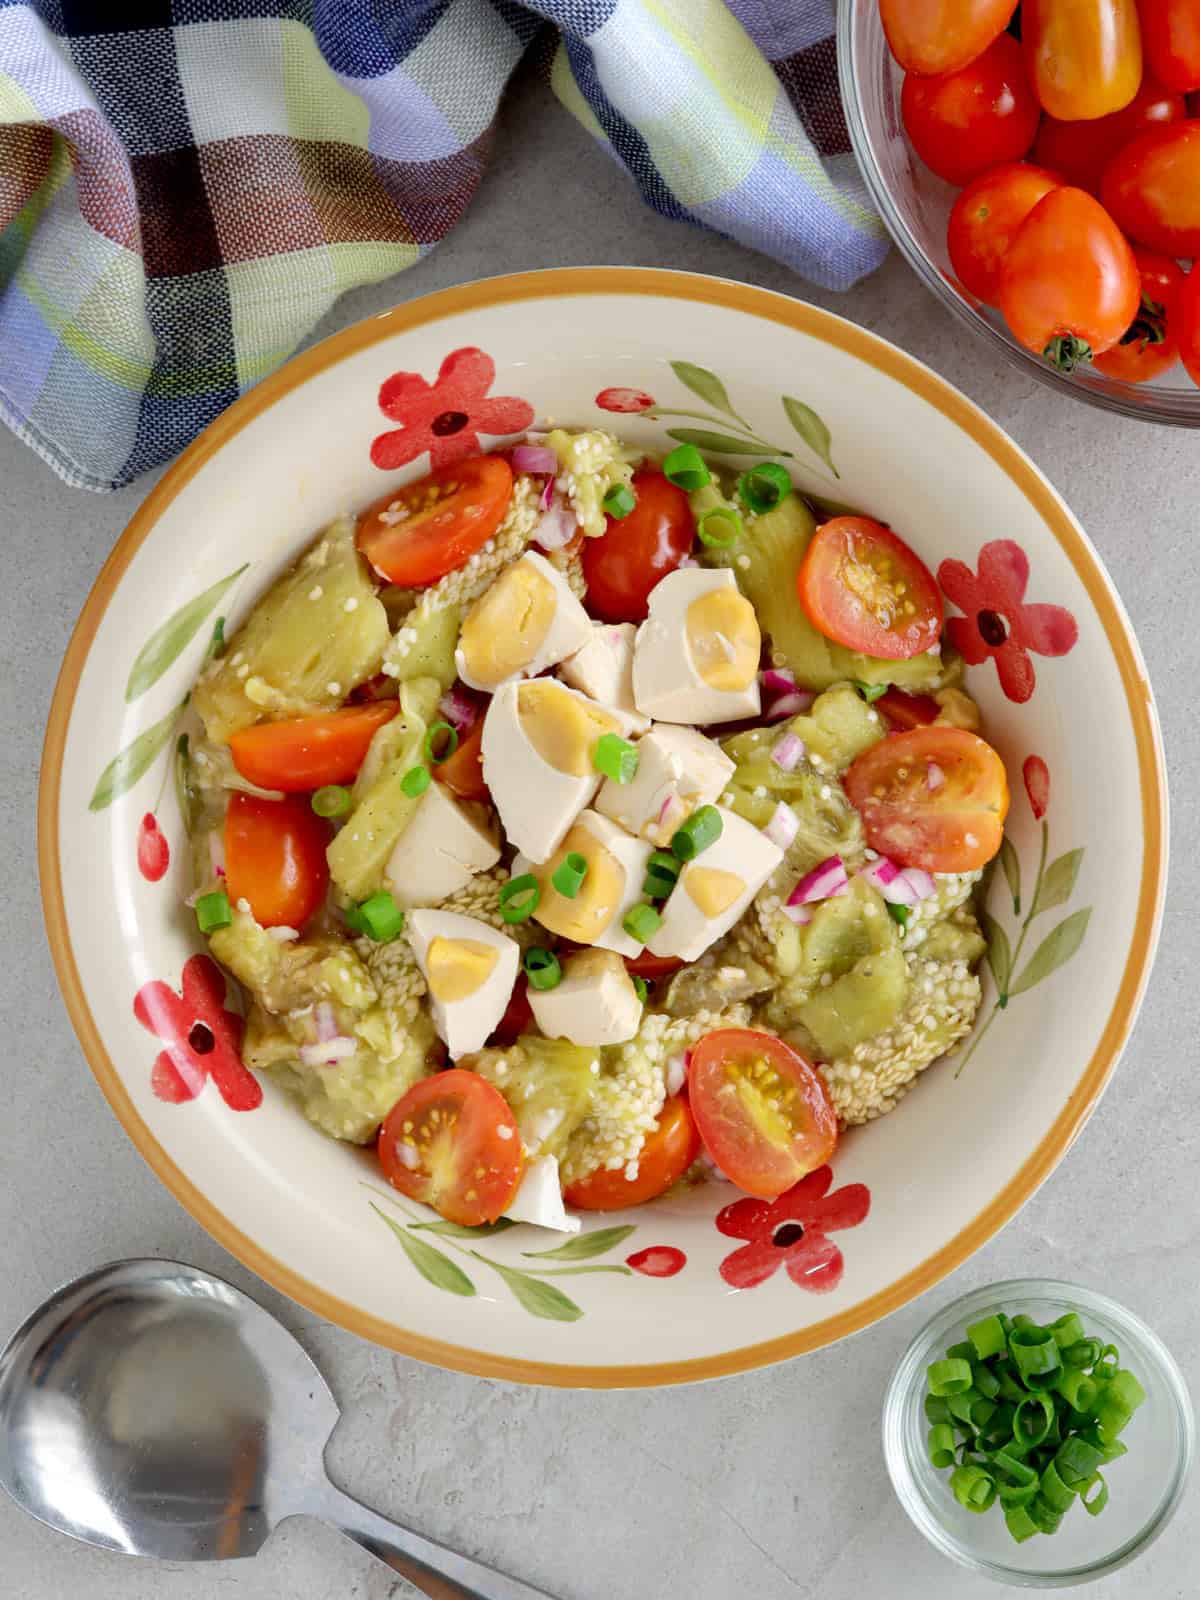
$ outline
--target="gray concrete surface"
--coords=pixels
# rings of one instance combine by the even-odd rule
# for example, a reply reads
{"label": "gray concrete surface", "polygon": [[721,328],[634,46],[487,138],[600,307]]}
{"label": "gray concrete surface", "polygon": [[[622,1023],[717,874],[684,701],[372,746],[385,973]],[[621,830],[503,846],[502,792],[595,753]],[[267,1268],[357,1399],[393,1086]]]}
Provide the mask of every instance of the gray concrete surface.
{"label": "gray concrete surface", "polygon": [[[54,1286],[106,1258],[167,1253],[227,1274],[275,1309],[323,1366],[346,1411],[330,1460],[348,1490],[438,1538],[523,1576],[565,1600],[877,1600],[988,1600],[997,1588],[941,1560],[909,1525],[891,1492],[879,1449],[879,1411],[887,1375],[910,1334],[948,1295],[1010,1275],[1051,1274],[1103,1286],[1140,1312],[1194,1373],[1200,1352],[1200,1203],[1194,1132],[1200,1124],[1200,993],[1195,980],[1195,908],[1200,899],[1200,724],[1193,639],[1200,577],[1195,544],[1200,437],[1133,424],[1061,400],[992,360],[940,309],[897,258],[849,296],[821,296],[771,262],[647,213],[625,179],[533,82],[523,84],[509,102],[493,170],[455,236],[414,272],[343,300],[322,333],[429,289],[505,270],[598,262],[681,266],[747,280],[817,300],[894,340],[966,390],[1034,456],[1089,528],[1132,613],[1157,691],[1172,778],[1174,862],[1163,942],[1145,1010],[1119,1074],[1074,1152],[1018,1219],[946,1284],[856,1339],[782,1367],[689,1390],[591,1395],[520,1389],[436,1371],[360,1343],[264,1290],[201,1231],[148,1172],[102,1101],[69,1029],[42,934],[35,860],[35,786],[44,717],[69,631],[107,551],[153,480],[103,500],[66,489],[10,435],[0,432],[0,607],[0,833],[8,847],[0,1060],[0,1337]],[[0,1595],[6,1600],[390,1600],[408,1589],[327,1528],[297,1521],[284,1527],[255,1562],[187,1570],[135,1564],[60,1540],[0,1497]],[[1200,1508],[1195,1485],[1171,1528],[1137,1565],[1091,1589],[1097,1600],[1195,1597]]]}

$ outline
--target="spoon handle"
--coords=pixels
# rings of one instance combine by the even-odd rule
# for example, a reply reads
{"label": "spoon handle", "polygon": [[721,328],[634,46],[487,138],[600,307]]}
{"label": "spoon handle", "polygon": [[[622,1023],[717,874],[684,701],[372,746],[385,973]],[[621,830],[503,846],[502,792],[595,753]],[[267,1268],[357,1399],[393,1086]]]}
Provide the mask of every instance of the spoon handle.
{"label": "spoon handle", "polygon": [[553,1600],[545,1592],[509,1577],[388,1520],[331,1484],[313,1511],[411,1583],[430,1600]]}

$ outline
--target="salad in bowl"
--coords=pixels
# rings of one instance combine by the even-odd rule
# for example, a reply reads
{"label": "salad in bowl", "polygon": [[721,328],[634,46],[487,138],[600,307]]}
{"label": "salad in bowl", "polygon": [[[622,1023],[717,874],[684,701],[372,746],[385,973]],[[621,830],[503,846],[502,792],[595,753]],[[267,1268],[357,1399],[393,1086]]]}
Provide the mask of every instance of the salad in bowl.
{"label": "salad in bowl", "polygon": [[245,992],[244,1066],[281,1084],[303,1115],[331,1138],[374,1147],[388,1183],[465,1229],[512,1218],[572,1233],[582,1212],[624,1210],[682,1186],[721,1180],[770,1201],[828,1162],[844,1127],[878,1119],[971,1030],[982,1000],[977,886],[1002,842],[1010,790],[944,628],[939,584],[902,535],[874,519],[804,497],[777,463],[721,472],[688,442],[656,455],[608,430],[552,428],[436,468],[323,529],[227,638],[220,632],[191,692],[179,749],[193,873],[189,902],[212,955]]}

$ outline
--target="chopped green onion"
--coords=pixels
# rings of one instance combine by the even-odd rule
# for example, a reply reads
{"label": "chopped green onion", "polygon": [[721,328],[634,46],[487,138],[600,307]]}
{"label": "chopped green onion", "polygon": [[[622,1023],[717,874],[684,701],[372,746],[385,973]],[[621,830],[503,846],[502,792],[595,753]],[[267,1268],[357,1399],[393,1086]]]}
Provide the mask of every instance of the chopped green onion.
{"label": "chopped green onion", "polygon": [[953,1474],[950,1481],[951,1489],[960,1505],[971,1512],[980,1513],[986,1512],[996,1499],[996,1482],[984,1468],[973,1465],[961,1465]]}
{"label": "chopped green onion", "polygon": [[697,531],[700,542],[710,548],[719,549],[731,547],[742,535],[744,531],[741,515],[733,508],[720,506],[711,508],[702,514],[697,525]]}
{"label": "chopped green onion", "polygon": [[625,518],[631,513],[636,504],[636,498],[631,488],[623,483],[615,483],[603,495],[602,506],[606,514],[618,520]]}
{"label": "chopped green onion", "polygon": [[1056,1533],[1061,1525],[1063,1513],[1057,1510],[1046,1501],[1043,1495],[1039,1493],[1028,1508],[1029,1514],[1040,1532],[1049,1535]]}
{"label": "chopped green onion", "polygon": [[990,1400],[994,1400],[999,1396],[1000,1384],[998,1377],[984,1363],[980,1362],[973,1365],[972,1371],[973,1377],[973,1387]]}
{"label": "chopped green onion", "polygon": [[962,1359],[972,1363],[976,1360],[976,1353],[973,1345],[968,1341],[961,1341],[950,1346],[947,1351],[947,1356],[952,1359]]}
{"label": "chopped green onion", "polygon": [[368,926],[357,905],[350,905],[343,910],[342,915],[346,926],[353,932],[362,937],[369,937],[369,931]]}
{"label": "chopped green onion", "polygon": [[632,981],[640,1003],[644,1006],[647,1000],[649,989],[646,979],[637,974],[632,974]]}
{"label": "chopped green onion", "polygon": [[672,891],[677,880],[680,866],[679,862],[674,855],[667,851],[655,850],[648,859],[645,879],[642,892],[652,899],[665,899]]}
{"label": "chopped green onion", "polygon": [[953,1430],[947,1423],[933,1425],[928,1436],[928,1447],[930,1459],[935,1468],[946,1469],[953,1465],[957,1448]]}
{"label": "chopped green onion", "polygon": [[1119,1351],[1115,1345],[1110,1344],[1103,1346],[1100,1354],[1095,1361],[1092,1376],[1099,1380],[1108,1380],[1119,1369],[1120,1359]]}
{"label": "chopped green onion", "polygon": [[1093,1368],[1100,1358],[1103,1347],[1101,1341],[1095,1338],[1080,1339],[1063,1351],[1063,1359],[1065,1364],[1072,1367]]}
{"label": "chopped green onion", "polygon": [[1065,1367],[1060,1371],[1056,1387],[1073,1410],[1083,1414],[1091,1411],[1099,1394],[1099,1386],[1079,1367]]}
{"label": "chopped green onion", "polygon": [[1010,1448],[1002,1448],[993,1453],[991,1461],[994,1468],[1002,1472],[1016,1485],[1037,1484],[1039,1476],[1036,1470]]}
{"label": "chopped green onion", "polygon": [[1009,1333],[1011,1334],[1013,1328],[1022,1328],[1033,1329],[1039,1326],[1029,1314],[1019,1313],[1013,1317]]}
{"label": "chopped green onion", "polygon": [[1033,1519],[1026,1505],[1010,1505],[1005,1508],[1004,1515],[1009,1532],[1016,1543],[1022,1543],[1040,1532],[1040,1527]]}
{"label": "chopped green onion", "polygon": [[509,924],[519,923],[529,918],[536,910],[540,900],[540,886],[536,877],[529,872],[513,878],[500,889],[498,899],[501,915],[504,921]]}
{"label": "chopped green onion", "polygon": [[561,965],[556,955],[543,947],[533,946],[526,950],[523,961],[524,969],[531,987],[539,991],[548,991],[558,986],[562,979]]}
{"label": "chopped green onion", "polygon": [[1047,1389],[1055,1386],[1062,1364],[1059,1349],[1051,1329],[1034,1327],[1015,1327],[1009,1337],[1010,1352],[1024,1382],[1029,1389]]}
{"label": "chopped green onion", "polygon": [[431,775],[428,767],[423,764],[418,764],[405,772],[401,780],[401,788],[403,793],[410,798],[417,798],[428,788],[431,780]]}
{"label": "chopped green onion", "polygon": [[888,687],[886,683],[869,684],[861,680],[851,680],[860,695],[868,704],[872,704],[887,692]]}
{"label": "chopped green onion", "polygon": [[927,1393],[924,1400],[924,1410],[926,1418],[931,1424],[949,1422],[951,1414],[946,1399]]}
{"label": "chopped green onion", "polygon": [[775,463],[763,463],[742,474],[737,483],[737,493],[747,507],[756,514],[772,510],[792,488],[791,480],[785,469]]}
{"label": "chopped green onion", "polygon": [[635,745],[614,733],[604,733],[598,740],[593,752],[593,766],[604,776],[621,785],[630,783],[638,770],[639,754]]}
{"label": "chopped green onion", "polygon": [[888,914],[902,929],[907,927],[911,914],[911,907],[889,901],[885,903]]}
{"label": "chopped green onion", "polygon": [[312,795],[310,805],[315,814],[324,818],[336,818],[347,813],[351,806],[351,793],[346,787],[339,785],[328,785],[320,788]]}
{"label": "chopped green onion", "polygon": [[950,1414],[974,1433],[975,1426],[972,1416],[972,1408],[980,1397],[972,1386],[948,1396]]}
{"label": "chopped green onion", "polygon": [[1132,1418],[1132,1410],[1117,1396],[1103,1395],[1097,1407],[1095,1414],[1097,1427],[1102,1441],[1107,1444],[1113,1442],[1128,1424]]}
{"label": "chopped green onion", "polygon": [[1120,1399],[1131,1413],[1145,1403],[1147,1397],[1144,1388],[1136,1377],[1128,1370],[1120,1369],[1112,1375],[1105,1392],[1106,1398],[1116,1397]]}
{"label": "chopped green onion", "polygon": [[1047,1394],[1034,1394],[1026,1396],[1018,1406],[1014,1419],[1014,1436],[1019,1443],[1029,1446],[1039,1445],[1050,1436],[1055,1417],[1054,1405]]}
{"label": "chopped green onion", "polygon": [[1060,1476],[1065,1484],[1076,1489],[1091,1477],[1104,1460],[1104,1451],[1102,1447],[1087,1440],[1077,1434],[1065,1440],[1056,1452],[1055,1463]]}
{"label": "chopped green onion", "polygon": [[[1079,1497],[1084,1508],[1091,1516],[1097,1516],[1104,1510],[1108,1502],[1109,1494],[1107,1484],[1100,1473],[1096,1472],[1080,1490]],[[1100,1485],[1098,1491],[1088,1495],[1096,1484]]]}
{"label": "chopped green onion", "polygon": [[934,1397],[950,1398],[971,1388],[971,1368],[969,1362],[960,1358],[949,1357],[944,1360],[934,1362],[929,1366],[927,1374],[930,1392]]}
{"label": "chopped green onion", "polygon": [[1110,1442],[1106,1442],[1101,1438],[1098,1426],[1094,1425],[1088,1429],[1084,1430],[1080,1436],[1086,1441],[1096,1446],[1101,1452],[1103,1464],[1108,1464],[1128,1453],[1128,1448],[1120,1439],[1115,1439]]}
{"label": "chopped green onion", "polygon": [[1050,1329],[1060,1349],[1064,1351],[1074,1344],[1084,1339],[1084,1329],[1079,1315],[1073,1311],[1060,1317],[1050,1325]]}
{"label": "chopped green onion", "polygon": [[194,908],[196,919],[200,932],[205,935],[231,924],[233,919],[231,903],[228,896],[224,890],[217,890],[198,897]]}
{"label": "chopped green onion", "polygon": [[576,898],[586,877],[588,869],[587,859],[579,852],[569,852],[552,874],[551,881],[555,890],[564,897],[570,899]]}
{"label": "chopped green onion", "polygon": [[671,853],[681,862],[689,862],[708,848],[720,837],[723,830],[723,822],[719,811],[714,805],[704,805],[692,814],[675,833],[670,842]]}
{"label": "chopped green onion", "polygon": [[1000,1382],[1000,1393],[1002,1397],[1018,1405],[1025,1397],[1027,1392],[1017,1379],[1011,1364],[1006,1361],[997,1361],[996,1366],[996,1372]]}
{"label": "chopped green onion", "polygon": [[967,1328],[967,1337],[973,1348],[974,1355],[982,1362],[998,1355],[1003,1355],[1007,1349],[1007,1334],[998,1316],[993,1314]]}
{"label": "chopped green onion", "polygon": [[667,455],[662,464],[663,475],[681,488],[689,492],[705,487],[711,480],[711,473],[696,447],[685,443],[678,446]]}
{"label": "chopped green onion", "polygon": [[360,903],[358,909],[366,926],[369,937],[378,943],[389,943],[401,933],[404,923],[404,913],[389,891],[381,890]]}
{"label": "chopped green onion", "polygon": [[458,746],[459,737],[455,728],[447,722],[441,721],[432,724],[426,732],[424,742],[424,752],[427,763],[438,765],[449,759],[455,752]]}
{"label": "chopped green onion", "polygon": [[640,903],[631,908],[622,921],[622,929],[640,944],[645,945],[663,923],[661,915],[652,905]]}

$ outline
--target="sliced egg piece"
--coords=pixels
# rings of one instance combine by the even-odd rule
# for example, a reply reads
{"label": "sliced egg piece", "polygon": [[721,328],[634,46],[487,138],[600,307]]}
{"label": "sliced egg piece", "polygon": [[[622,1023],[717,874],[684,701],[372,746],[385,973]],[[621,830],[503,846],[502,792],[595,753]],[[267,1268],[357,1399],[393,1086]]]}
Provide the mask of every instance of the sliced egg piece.
{"label": "sliced egg piece", "polygon": [[580,1218],[566,1213],[563,1203],[558,1163],[555,1156],[543,1156],[527,1163],[521,1183],[513,1200],[505,1213],[511,1220],[525,1222],[566,1233],[577,1233],[581,1226]]}
{"label": "sliced egg piece", "polygon": [[623,732],[636,734],[645,732],[650,726],[649,718],[638,711],[633,696],[632,671],[636,626],[632,623],[610,624],[593,623],[591,637],[582,648],[562,662],[558,672],[563,681],[601,703],[618,715],[623,724]]}
{"label": "sliced egg piece", "polygon": [[533,862],[544,862],[557,848],[573,822],[595,794],[602,779],[592,760],[596,744],[603,734],[620,732],[616,718],[589,698],[548,677],[506,684],[493,696],[485,716],[481,747],[484,777],[510,842]]}
{"label": "sliced egg piece", "polygon": [[673,724],[658,724],[637,742],[638,763],[634,778],[626,785],[606,778],[595,801],[595,809],[619,823],[626,830],[664,849],[679,826],[693,811],[716,800],[735,771],[735,763],[713,742],[692,728]]}
{"label": "sliced egg piece", "polygon": [[637,710],[657,720],[675,723],[710,724],[756,716],[760,709],[758,674],[761,651],[761,632],[753,606],[740,592],[729,569],[682,568],[665,576],[650,593],[648,617],[637,630],[633,667],[633,690]]}
{"label": "sliced egg piece", "polygon": [[469,610],[462,623],[455,658],[458,674],[469,686],[492,693],[510,679],[536,676],[582,648],[588,641],[593,625],[562,573],[536,552],[527,551],[518,561],[507,567]]}
{"label": "sliced egg piece", "polygon": [[530,988],[527,996],[539,1030],[549,1038],[563,1038],[576,1045],[598,1047],[626,1042],[636,1036],[644,1007],[621,956],[612,950],[591,948],[577,952],[564,960],[562,981],[552,989],[540,991]]}
{"label": "sliced egg piece", "polygon": [[435,781],[429,785],[392,853],[385,872],[387,884],[398,904],[405,908],[436,905],[461,889],[474,874],[492,867],[501,859],[498,839],[494,830],[485,823],[483,808],[466,806],[453,798],[443,784]]}
{"label": "sliced egg piece", "polygon": [[[552,856],[540,864],[518,854],[512,869],[514,877],[530,871],[537,878],[540,896],[533,918],[549,930],[576,944],[593,946],[632,956],[642,948],[621,926],[626,913],[641,899],[647,864],[652,846],[625,833],[616,824],[593,810],[582,811]],[[580,854],[588,866],[582,884],[573,899],[562,894],[553,886],[553,874],[570,852]]]}
{"label": "sliced egg piece", "polygon": [[514,940],[478,919],[458,913],[416,908],[407,915],[407,936],[427,985],[433,1022],[452,1059],[482,1048],[505,1013],[517,975],[521,951]]}
{"label": "sliced egg piece", "polygon": [[724,807],[717,807],[723,823],[720,837],[683,867],[662,912],[663,922],[646,946],[656,956],[671,956],[689,963],[696,960],[734,925],[783,858],[783,851],[758,828]]}

